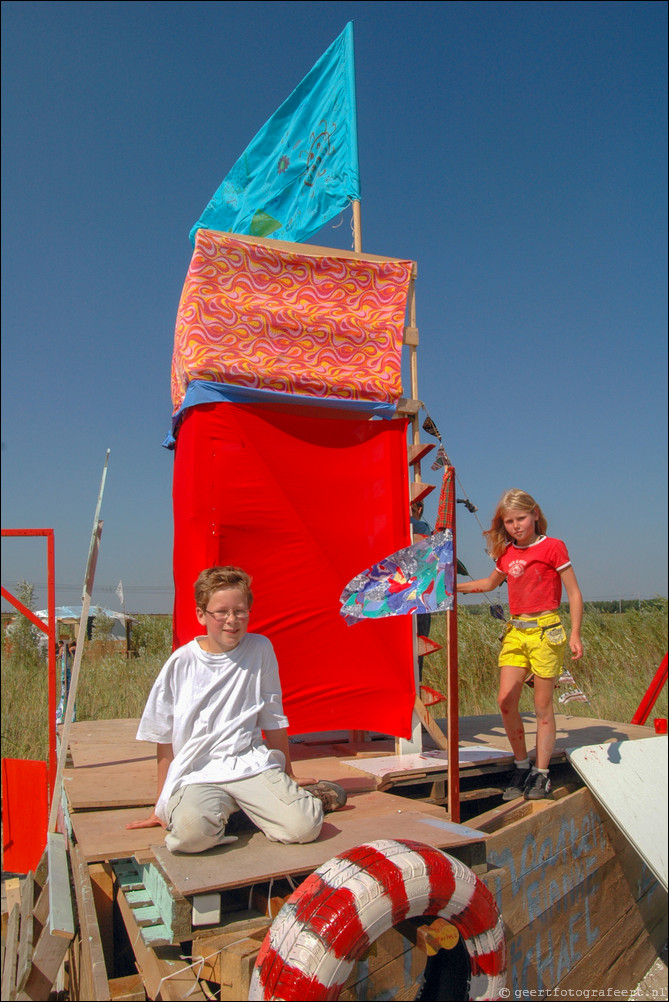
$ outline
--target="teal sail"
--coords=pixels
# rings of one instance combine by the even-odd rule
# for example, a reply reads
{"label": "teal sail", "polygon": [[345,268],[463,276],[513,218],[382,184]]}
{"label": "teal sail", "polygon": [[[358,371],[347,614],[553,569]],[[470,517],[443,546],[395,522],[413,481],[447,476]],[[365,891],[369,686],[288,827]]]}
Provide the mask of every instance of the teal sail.
{"label": "teal sail", "polygon": [[194,246],[196,230],[203,228],[300,242],[305,241],[352,201],[360,198],[358,162],[353,39],[353,25],[351,21],[321,57],[293,92],[261,129],[224,179],[189,234]]}

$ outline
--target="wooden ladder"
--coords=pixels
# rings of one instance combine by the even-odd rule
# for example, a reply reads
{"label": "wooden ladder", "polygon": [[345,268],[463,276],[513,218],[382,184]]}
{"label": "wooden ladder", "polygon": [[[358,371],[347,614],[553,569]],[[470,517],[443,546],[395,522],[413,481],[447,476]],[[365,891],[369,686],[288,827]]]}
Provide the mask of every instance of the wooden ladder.
{"label": "wooden ladder", "polygon": [[71,886],[65,835],[49,832],[46,849],[34,873],[30,871],[21,885],[20,902],[14,902],[8,919],[6,941],[2,959],[1,998],[7,1002],[48,999],[75,933]]}

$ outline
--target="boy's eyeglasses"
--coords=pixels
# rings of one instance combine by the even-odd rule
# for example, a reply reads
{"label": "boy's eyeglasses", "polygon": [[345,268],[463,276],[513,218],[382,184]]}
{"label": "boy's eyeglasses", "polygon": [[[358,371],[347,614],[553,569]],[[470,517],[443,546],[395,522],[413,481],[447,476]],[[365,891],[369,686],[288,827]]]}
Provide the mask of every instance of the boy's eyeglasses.
{"label": "boy's eyeglasses", "polygon": [[217,611],[215,612],[205,609],[204,612],[212,617],[216,622],[221,623],[226,621],[230,616],[237,620],[243,620],[249,618],[249,611],[245,610]]}

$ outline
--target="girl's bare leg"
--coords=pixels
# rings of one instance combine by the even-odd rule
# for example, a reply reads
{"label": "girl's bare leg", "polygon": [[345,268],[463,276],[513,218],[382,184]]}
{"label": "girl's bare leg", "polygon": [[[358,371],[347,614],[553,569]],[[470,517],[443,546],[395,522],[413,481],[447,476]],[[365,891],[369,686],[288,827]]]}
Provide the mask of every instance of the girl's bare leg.
{"label": "girl's bare leg", "polygon": [[522,689],[527,673],[525,669],[513,666],[505,666],[500,668],[500,683],[497,701],[502,715],[503,724],[516,761],[522,761],[527,759],[527,752],[523,722],[519,710],[519,702]]}
{"label": "girl's bare leg", "polygon": [[556,725],[553,701],[555,678],[542,678],[535,675],[534,682],[534,700],[537,723],[536,754],[536,768],[548,770],[556,738]]}

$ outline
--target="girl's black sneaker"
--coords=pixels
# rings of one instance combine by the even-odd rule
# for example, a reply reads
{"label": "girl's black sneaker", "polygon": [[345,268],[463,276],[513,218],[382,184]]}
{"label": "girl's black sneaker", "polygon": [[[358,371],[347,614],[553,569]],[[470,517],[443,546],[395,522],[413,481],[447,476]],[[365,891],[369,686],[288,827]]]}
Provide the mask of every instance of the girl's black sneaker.
{"label": "girl's black sneaker", "polygon": [[551,784],[549,775],[533,770],[526,784],[524,791],[524,798],[528,800],[538,800],[547,798],[550,794],[551,790]]}
{"label": "girl's black sneaker", "polygon": [[503,801],[511,801],[523,797],[528,782],[529,782],[532,771],[531,766],[524,768],[515,768],[510,781],[502,797]]}

